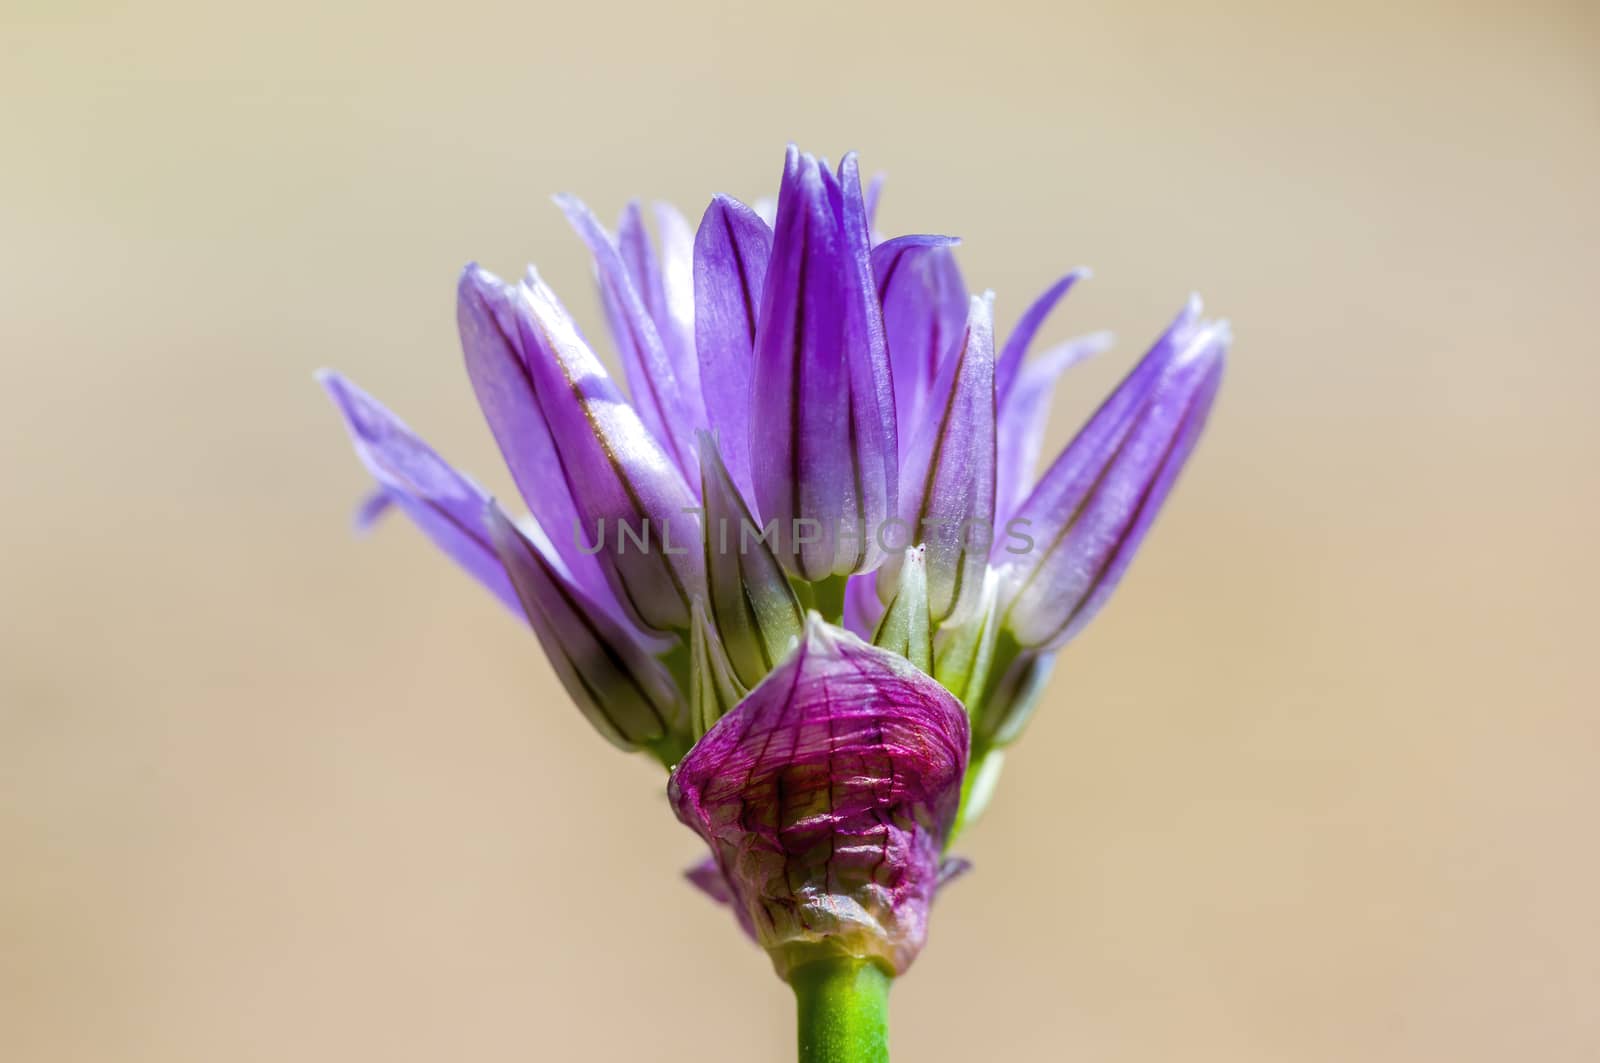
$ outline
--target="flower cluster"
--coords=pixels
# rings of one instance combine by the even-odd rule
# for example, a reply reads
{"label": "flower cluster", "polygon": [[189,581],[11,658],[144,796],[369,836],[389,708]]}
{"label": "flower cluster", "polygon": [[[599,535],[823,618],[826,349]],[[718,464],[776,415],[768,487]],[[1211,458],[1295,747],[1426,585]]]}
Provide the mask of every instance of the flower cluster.
{"label": "flower cluster", "polygon": [[673,809],[710,847],[710,860],[691,876],[728,904],[784,976],[817,958],[842,955],[903,972],[920,948],[952,833],[982,810],[1006,747],[1021,733],[1057,652],[1090,620],[1118,583],[1197,440],[1217,390],[1230,333],[1190,302],[1042,475],[1037,472],[1053,386],[1067,368],[1108,343],[1097,334],[1029,356],[1038,329],[1083,271],[1066,274],[1027,308],[1002,344],[995,339],[991,294],[970,295],[947,236],[878,237],[873,226],[877,184],[864,192],[852,154],[837,169],[790,148],[775,205],[763,210],[717,195],[696,228],[661,206],[653,241],[635,204],[611,233],[575,198],[557,200],[590,252],[626,389],[616,383],[549,286],[532,270],[516,284],[469,265],[460,279],[457,316],[469,379],[529,513],[516,516],[455,470],[375,400],[335,373],[321,374],[378,489],[362,520],[395,506],[531,626],[570,696],[600,733],[621,749],[647,751],[669,768]]}

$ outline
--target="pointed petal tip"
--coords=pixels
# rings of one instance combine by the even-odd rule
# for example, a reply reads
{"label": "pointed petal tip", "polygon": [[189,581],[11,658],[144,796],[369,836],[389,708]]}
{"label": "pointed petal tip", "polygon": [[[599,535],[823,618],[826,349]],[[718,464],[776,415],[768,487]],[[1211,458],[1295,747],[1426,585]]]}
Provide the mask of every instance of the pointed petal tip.
{"label": "pointed petal tip", "polygon": [[1077,266],[1061,276],[1049,287],[1041,298],[1059,299],[1078,283],[1092,277],[1093,272],[1091,268],[1086,266]]}
{"label": "pointed petal tip", "polygon": [[552,201],[563,213],[572,227],[587,240],[591,238],[591,232],[596,232],[610,239],[610,235],[589,206],[573,193],[559,193],[551,197]]}
{"label": "pointed petal tip", "polygon": [[475,261],[470,261],[462,269],[458,282],[458,297],[462,299],[473,298],[484,303],[493,296],[503,291],[508,286],[502,279]]}
{"label": "pointed petal tip", "polygon": [[1173,360],[1173,366],[1187,366],[1201,361],[1219,364],[1225,361],[1227,351],[1233,340],[1231,325],[1226,319],[1199,322]]}
{"label": "pointed petal tip", "polygon": [[353,436],[364,437],[368,434],[366,419],[363,415],[363,407],[375,405],[375,401],[343,374],[331,368],[321,368],[313,372],[313,379],[323,388],[335,405],[346,424],[347,429]]}

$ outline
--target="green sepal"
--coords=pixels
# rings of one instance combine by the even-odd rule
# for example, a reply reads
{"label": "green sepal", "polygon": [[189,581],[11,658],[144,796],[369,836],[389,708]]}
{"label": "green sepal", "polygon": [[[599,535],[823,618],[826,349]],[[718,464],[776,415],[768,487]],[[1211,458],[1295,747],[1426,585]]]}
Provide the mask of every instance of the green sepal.
{"label": "green sepal", "polygon": [[699,437],[708,615],[737,677],[745,688],[753,687],[780,661],[804,627],[804,611],[783,569],[772,552],[721,459],[712,436],[702,431]]}
{"label": "green sepal", "polygon": [[877,627],[872,639],[873,645],[901,654],[924,673],[933,674],[933,645],[926,571],[926,546],[916,546],[906,550],[899,577],[898,589]]}
{"label": "green sepal", "polygon": [[693,736],[697,740],[742,699],[747,689],[740,681],[700,599],[696,598],[692,605],[689,661],[689,715]]}
{"label": "green sepal", "polygon": [[970,718],[975,719],[994,664],[996,646],[1000,629],[998,610],[998,576],[991,569],[986,576],[978,608],[959,628],[943,630],[932,675],[963,703]]}

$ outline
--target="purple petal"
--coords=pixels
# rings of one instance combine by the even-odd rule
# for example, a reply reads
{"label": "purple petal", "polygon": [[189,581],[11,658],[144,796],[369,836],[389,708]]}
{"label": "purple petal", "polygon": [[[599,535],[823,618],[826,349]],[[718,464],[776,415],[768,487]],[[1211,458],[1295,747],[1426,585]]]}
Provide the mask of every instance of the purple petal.
{"label": "purple petal", "polygon": [[[646,311],[659,329],[660,316],[657,312],[665,302],[660,268],[645,225],[638,201],[633,199],[625,206],[618,223],[615,244],[633,288],[644,302]],[[592,231],[586,222],[579,233],[584,233],[587,240]],[[588,209],[574,201],[574,208],[584,211]]]}
{"label": "purple petal", "polygon": [[[848,152],[841,161],[836,182],[829,188],[839,199],[842,210],[842,229],[853,275],[848,300],[853,399],[855,406],[853,433],[862,476],[859,482],[866,500],[859,503],[869,528],[886,519],[897,510],[898,430],[892,368],[888,360],[887,341],[871,265],[871,238],[855,152]],[[882,551],[874,549],[864,567],[871,568],[882,562]]]}
{"label": "purple petal", "polygon": [[643,639],[600,602],[590,599],[570,580],[547,542],[524,535],[492,502],[487,507],[487,521],[494,546],[518,594],[524,610],[567,693],[601,734],[624,751],[656,746],[686,724],[686,708],[667,668],[654,657]]}
{"label": "purple petal", "polygon": [[883,310],[887,346],[893,375],[902,456],[905,452],[914,427],[923,417],[922,411],[941,362],[959,340],[964,329],[968,308],[965,284],[951,249],[960,241],[944,236],[915,235],[898,237],[874,247],[871,258],[874,281]]}
{"label": "purple petal", "polygon": [[1200,433],[1219,385],[1229,336],[1226,326],[1197,324],[1198,302],[1194,302],[1104,404],[1048,471],[1018,513],[1036,541],[1035,548],[1021,555],[1008,574],[1004,623],[1021,647],[1057,648],[1073,637],[1101,606],[1125,570]]}
{"label": "purple petal", "polygon": [[870,569],[882,560],[870,530],[879,527],[895,507],[897,457],[893,392],[877,301],[871,285],[864,214],[853,156],[847,156],[838,182],[811,157],[790,149],[780,192],[774,242],[759,315],[751,393],[750,449],[756,500],[762,521],[777,521],[778,557],[789,571],[808,581]]}
{"label": "purple petal", "polygon": [[[978,598],[994,532],[996,438],[994,382],[994,347],[989,299],[973,297],[965,329],[930,390],[927,411],[908,450],[900,487],[901,517],[911,529],[912,540],[926,544],[928,608],[935,626],[952,617],[958,623]],[[897,558],[879,570],[878,594],[894,593]]]}
{"label": "purple petal", "polygon": [[713,857],[709,856],[685,871],[685,878],[717,904],[728,906],[732,909],[746,935],[753,941],[757,940],[755,928],[744,908],[734,903],[734,894]]}
{"label": "purple petal", "polygon": [[973,869],[973,864],[969,859],[961,857],[949,857],[941,862],[937,887],[941,892],[945,887],[968,874]]}
{"label": "purple petal", "polygon": [[1002,405],[1009,395],[1025,358],[1027,351],[1039,329],[1054,307],[1077,282],[1088,277],[1091,272],[1085,268],[1079,268],[1063,277],[1043,293],[1024,313],[1008,338],[997,360],[996,369],[996,390]]}
{"label": "purple petal", "polygon": [[703,435],[700,442],[707,594],[714,623],[740,681],[746,688],[757,685],[788,652],[792,643],[802,630],[805,618],[788,578],[768,547],[709,437]]}
{"label": "purple petal", "polygon": [[456,471],[386,408],[336,372],[324,369],[316,375],[342,415],[359,458],[378,482],[387,498],[395,504],[440,548],[520,616],[522,612],[518,597],[494,549],[483,515],[488,496],[476,485]]}
{"label": "purple petal", "polygon": [[750,473],[749,444],[750,382],[758,312],[772,247],[772,230],[748,207],[729,197],[717,196],[707,208],[694,241],[694,327],[700,367],[700,380],[708,420],[733,480],[746,499],[755,498]]}
{"label": "purple petal", "polygon": [[[756,931],[746,910],[735,903],[734,893],[713,857],[709,856],[684,871],[684,877],[714,903],[731,908],[745,934],[753,941],[758,941]],[[973,863],[965,857],[945,857],[939,865],[935,894],[941,893],[948,885],[965,876],[973,869]]]}
{"label": "purple petal", "polygon": [[578,549],[579,511],[568,488],[561,460],[535,391],[517,317],[525,312],[516,289],[472,263],[463,270],[458,287],[457,318],[467,371],[482,410],[522,498],[539,525],[553,533],[561,559],[580,587],[592,596],[605,596],[606,578],[597,560]]}
{"label": "purple petal", "polygon": [[651,311],[663,339],[679,385],[681,398],[695,420],[692,428],[696,430],[706,427],[695,333],[694,233],[681,213],[669,203],[655,203],[654,212],[660,247],[660,294],[652,298]]}
{"label": "purple petal", "polygon": [[394,505],[394,500],[388,489],[380,487],[373,490],[359,505],[352,521],[354,530],[361,534],[369,533]]}
{"label": "purple petal", "polygon": [[845,628],[865,640],[870,641],[886,609],[876,590],[877,571],[850,576],[847,581],[842,620]]}
{"label": "purple petal", "polygon": [[[1113,340],[1109,332],[1100,332],[1068,341],[1053,348],[1034,360],[1023,365],[1013,387],[998,409],[997,472],[995,526],[1002,529],[1033,487],[1051,409],[1051,401],[1057,381],[1065,371],[1087,358],[1108,348]],[[1000,549],[1000,539],[997,535],[996,549]]]}
{"label": "purple petal", "polygon": [[581,529],[573,533],[596,558],[618,598],[643,625],[659,631],[688,629],[690,599],[703,588],[703,562],[693,491],[631,405],[622,397],[549,288],[532,272],[517,290],[521,303],[518,321],[527,353],[529,374],[581,521]]}
{"label": "purple petal", "polygon": [[872,234],[872,241],[874,245],[881,243],[882,239],[877,230],[877,214],[886,180],[886,174],[879,172],[874,175],[869,182],[865,192],[864,200],[865,212],[869,229]]}
{"label": "purple petal", "polygon": [[[621,250],[582,201],[570,196],[557,196],[556,201],[593,254],[604,305],[618,348],[628,386],[642,421],[669,454],[685,477],[693,476],[696,465],[692,447],[693,433],[704,422],[698,407],[698,395],[688,396],[678,377],[672,359]],[[637,268],[648,275],[654,268],[642,226],[628,236]]]}
{"label": "purple petal", "polygon": [[943,688],[902,659],[813,618],[797,651],[702,738],[673,771],[668,793],[679,818],[709,843],[718,867],[781,975],[813,959],[842,955],[884,962],[896,973],[907,969],[925,940],[928,910],[939,876],[942,846],[954,820],[968,748],[968,725],[962,706]]}
{"label": "purple petal", "polygon": [[[660,240],[660,256],[653,248],[637,201],[629,203],[622,215],[618,229],[617,246],[634,289],[639,295],[661,341],[686,415],[698,426],[705,423],[700,403],[699,367],[694,342],[693,234],[680,213],[666,203],[657,203],[654,209]],[[625,320],[614,312],[611,317],[614,328]],[[614,311],[621,312],[621,302],[613,300]]]}

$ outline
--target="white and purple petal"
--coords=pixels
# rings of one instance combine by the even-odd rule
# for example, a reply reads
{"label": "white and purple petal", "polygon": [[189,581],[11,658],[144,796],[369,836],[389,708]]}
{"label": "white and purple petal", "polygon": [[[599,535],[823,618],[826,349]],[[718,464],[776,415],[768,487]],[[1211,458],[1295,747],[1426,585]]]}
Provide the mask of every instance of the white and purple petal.
{"label": "white and purple petal", "polygon": [[[379,484],[383,502],[399,507],[437,546],[518,615],[523,614],[518,596],[494,549],[484,512],[488,497],[482,489],[454,469],[392,413],[358,387],[333,370],[321,370],[316,376],[339,410],[359,459]],[[377,496],[370,496],[363,510],[371,515]]]}
{"label": "white and purple petal", "polygon": [[521,312],[517,315],[532,385],[559,457],[562,471],[578,512],[581,526],[571,531],[581,551],[592,553],[628,614],[655,631],[688,630],[691,598],[703,588],[704,568],[694,494],[684,476],[613,383],[549,288],[531,271],[518,290]]}
{"label": "white and purple petal", "polygon": [[518,490],[534,519],[551,533],[563,563],[579,585],[592,597],[606,597],[606,579],[599,561],[578,547],[579,510],[564,474],[561,459],[537,396],[518,318],[527,312],[514,285],[509,285],[474,263],[464,268],[458,284],[457,320],[467,372],[480,406]]}
{"label": "white and purple petal", "polygon": [[[587,206],[573,196],[562,195],[555,199],[594,257],[602,299],[615,340],[629,390],[642,421],[687,478],[694,475],[693,435],[704,423],[697,389],[690,394],[638,283],[659,285],[659,274],[641,223],[627,231],[632,256],[626,256]],[[636,208],[624,217],[636,217]]]}
{"label": "white and purple petal", "polygon": [[686,705],[666,667],[653,654],[651,644],[603,602],[588,597],[565,573],[546,538],[525,534],[492,502],[486,506],[486,520],[494,547],[520,599],[523,608],[568,695],[603,736],[623,750],[670,748],[669,738],[687,729]]}
{"label": "white and purple petal", "polygon": [[[977,600],[994,534],[996,439],[993,330],[989,297],[972,297],[964,329],[929,390],[926,414],[918,424],[901,470],[900,517],[911,530],[912,540],[926,544],[928,606],[935,626],[953,618],[958,623]],[[898,557],[878,571],[878,592],[882,598],[894,594]]]}
{"label": "white and purple petal", "polygon": [[1076,634],[1106,600],[1127,567],[1198,438],[1220,382],[1229,335],[1226,325],[1199,323],[1196,299],[1099,409],[1042,478],[1016,517],[1026,523],[1037,545],[1011,563],[1004,592],[1004,627],[1023,648],[1057,649]]}
{"label": "white and purple petal", "polygon": [[1009,336],[997,359],[996,370],[996,391],[1002,406],[1016,381],[1030,346],[1039,329],[1057,304],[1077,282],[1090,276],[1090,270],[1080,267],[1060,279],[1037,298],[1023,314]]}
{"label": "white and purple petal", "polygon": [[907,235],[874,246],[871,256],[874,283],[882,308],[888,354],[893,376],[902,457],[919,422],[940,364],[961,337],[969,307],[966,287],[952,250],[960,241],[947,236]]}
{"label": "white and purple petal", "polygon": [[749,454],[750,387],[758,314],[772,247],[772,229],[750,208],[728,196],[716,196],[705,212],[693,242],[694,336],[698,351],[700,384],[708,422],[734,482],[745,499],[754,499]]}
{"label": "white and purple petal", "polygon": [[1113,336],[1108,332],[1099,332],[1063,342],[1022,366],[1013,386],[997,408],[997,441],[995,527],[1003,528],[1033,487],[1051,410],[1051,403],[1057,382],[1068,369],[1111,346]]}
{"label": "white and purple petal", "polygon": [[757,508],[762,521],[777,521],[778,557],[791,573],[810,581],[874,568],[882,559],[872,534],[895,509],[897,466],[894,398],[878,303],[872,286],[864,210],[853,156],[846,157],[838,180],[813,158],[790,148],[780,192],[772,253],[759,313],[751,387],[750,454]]}

